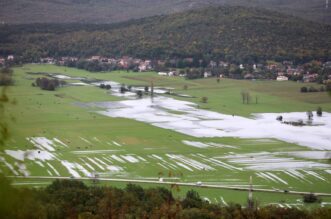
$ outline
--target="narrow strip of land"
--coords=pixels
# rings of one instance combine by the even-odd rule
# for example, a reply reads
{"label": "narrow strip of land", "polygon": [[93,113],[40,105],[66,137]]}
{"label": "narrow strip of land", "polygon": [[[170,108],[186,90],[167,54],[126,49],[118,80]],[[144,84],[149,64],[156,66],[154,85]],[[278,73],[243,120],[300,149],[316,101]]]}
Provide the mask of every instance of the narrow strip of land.
{"label": "narrow strip of land", "polygon": [[[219,185],[213,185],[201,183],[190,183],[176,182],[172,182],[145,180],[131,179],[109,178],[104,178],[82,177],[75,177],[49,176],[10,176],[8,177],[15,178],[38,179],[59,179],[82,180],[90,180],[105,181],[116,182],[131,183],[154,184],[165,185],[186,186],[191,187],[208,188],[221,189],[241,191],[249,191],[256,192],[277,193],[297,195],[302,195],[311,194],[312,192],[293,191],[289,190],[271,189],[260,189],[256,188],[251,190],[250,188]],[[314,195],[319,196],[331,197],[331,193],[313,193]]]}

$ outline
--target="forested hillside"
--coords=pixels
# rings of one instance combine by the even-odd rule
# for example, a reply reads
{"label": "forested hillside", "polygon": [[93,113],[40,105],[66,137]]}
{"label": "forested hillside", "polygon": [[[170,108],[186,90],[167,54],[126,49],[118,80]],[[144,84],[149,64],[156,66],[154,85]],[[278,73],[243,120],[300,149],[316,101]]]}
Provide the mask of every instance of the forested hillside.
{"label": "forested hillside", "polygon": [[24,56],[27,61],[43,56],[72,56],[85,57],[93,55],[116,56],[128,55],[143,58],[208,57],[225,59],[229,61],[244,62],[256,62],[269,59],[280,60],[290,60],[305,61],[313,59],[320,59],[327,60],[331,53],[331,26],[319,24],[265,10],[251,9],[240,7],[218,7],[196,10],[164,16],[158,16],[111,25],[58,24],[48,25],[44,24],[8,26],[3,24],[0,29],[0,55],[14,54]]}
{"label": "forested hillside", "polygon": [[323,22],[331,23],[331,9],[325,10],[325,0],[138,0],[140,1],[132,0],[119,1],[109,0],[0,0],[0,21],[8,23],[70,23],[74,22],[87,23],[111,23],[146,17],[155,15],[168,14],[198,8],[209,6],[228,5],[232,5],[250,7],[259,7],[301,17],[305,19]]}

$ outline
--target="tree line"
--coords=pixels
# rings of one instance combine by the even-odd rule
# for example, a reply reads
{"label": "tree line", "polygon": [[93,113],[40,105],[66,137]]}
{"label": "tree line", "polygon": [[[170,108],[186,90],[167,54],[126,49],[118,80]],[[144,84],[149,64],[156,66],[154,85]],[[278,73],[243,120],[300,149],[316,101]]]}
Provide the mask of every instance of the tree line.
{"label": "tree line", "polygon": [[313,86],[308,87],[304,86],[300,88],[300,92],[302,93],[313,92],[331,92],[331,84],[330,82],[328,83],[324,86],[319,87],[321,88],[316,88]]}
{"label": "tree line", "polygon": [[[138,185],[128,184],[125,188],[121,189],[112,187],[96,186],[86,186],[83,182],[72,180],[56,180],[46,188],[32,189],[27,188],[23,189],[13,188],[7,179],[0,176],[0,194],[2,198],[0,200],[0,218],[12,218],[22,219],[29,218],[52,218],[50,219],[65,218],[97,219],[104,218],[166,218],[207,219],[220,218],[229,219],[236,218],[240,219],[289,218],[314,219],[330,218],[331,214],[331,208],[318,208],[310,211],[306,210],[300,210],[296,208],[282,208],[271,206],[247,208],[238,204],[230,204],[226,207],[216,204],[212,204],[202,199],[196,191],[192,190],[188,191],[183,199],[176,199],[172,194],[171,190],[162,187],[144,189]],[[308,202],[316,198],[313,196],[306,196]]]}

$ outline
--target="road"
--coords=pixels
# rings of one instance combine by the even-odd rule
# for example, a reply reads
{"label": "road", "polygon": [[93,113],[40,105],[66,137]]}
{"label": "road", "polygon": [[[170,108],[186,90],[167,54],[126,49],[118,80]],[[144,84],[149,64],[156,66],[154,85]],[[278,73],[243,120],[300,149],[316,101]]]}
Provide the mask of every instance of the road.
{"label": "road", "polygon": [[[201,183],[185,183],[181,182],[161,181],[144,180],[132,179],[108,178],[99,178],[83,177],[75,178],[69,177],[65,177],[57,176],[59,177],[49,176],[10,176],[10,178],[15,178],[38,179],[59,179],[82,180],[89,180],[96,179],[99,181],[120,182],[125,183],[133,183],[146,184],[169,185],[174,185],[192,187],[205,188],[220,189],[240,191],[250,191],[250,188],[242,187],[238,187],[222,185],[213,185]],[[267,189],[253,188],[252,191],[255,192],[276,193],[297,195],[302,195],[311,194],[311,192],[305,192],[288,190],[272,189]],[[331,193],[312,193],[318,196],[331,197]]]}

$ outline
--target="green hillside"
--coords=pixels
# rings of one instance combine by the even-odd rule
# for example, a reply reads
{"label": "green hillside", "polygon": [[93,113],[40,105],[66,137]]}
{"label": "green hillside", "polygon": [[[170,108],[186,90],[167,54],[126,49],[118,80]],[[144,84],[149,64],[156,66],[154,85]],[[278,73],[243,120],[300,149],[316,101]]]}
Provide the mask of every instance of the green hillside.
{"label": "green hillside", "polygon": [[314,59],[329,59],[331,51],[331,26],[319,24],[265,10],[251,9],[240,7],[219,7],[196,10],[164,16],[159,16],[110,25],[57,24],[51,25],[42,24],[9,26],[5,25],[0,28],[0,54],[7,54],[12,53],[30,58],[37,58],[41,56],[77,56],[81,57],[95,55],[116,56],[129,55],[137,57],[160,58],[185,57],[214,57],[236,62],[261,61],[269,59],[284,60],[289,59],[303,61]]}
{"label": "green hillside", "polygon": [[263,8],[281,12],[287,14],[298,16],[308,20],[312,20],[320,22],[331,23],[330,9],[325,11],[325,0],[240,0],[145,0],[141,0],[137,1],[133,0],[120,1],[98,0],[2,0],[0,3],[0,21],[7,23],[70,23],[74,22],[87,23],[111,23],[146,17],[155,15],[168,14],[209,6],[229,5],[238,6]]}

